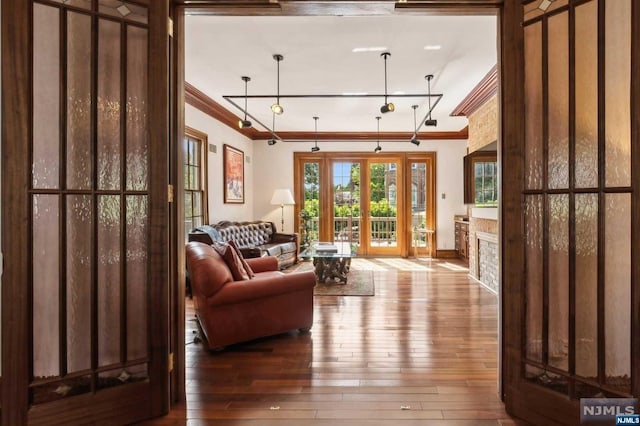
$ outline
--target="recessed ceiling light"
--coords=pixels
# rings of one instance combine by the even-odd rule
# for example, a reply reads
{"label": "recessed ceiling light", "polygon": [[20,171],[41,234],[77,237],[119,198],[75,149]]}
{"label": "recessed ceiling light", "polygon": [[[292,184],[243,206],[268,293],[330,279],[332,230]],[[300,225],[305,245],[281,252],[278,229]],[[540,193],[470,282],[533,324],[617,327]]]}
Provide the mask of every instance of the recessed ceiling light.
{"label": "recessed ceiling light", "polygon": [[396,91],[391,94],[395,95],[404,95],[407,93],[404,91]]}
{"label": "recessed ceiling light", "polygon": [[439,50],[441,49],[441,45],[426,45],[425,47],[424,45],[424,50]]}
{"label": "recessed ceiling light", "polygon": [[353,54],[354,53],[371,52],[377,52],[384,51],[388,50],[387,47],[379,46],[374,46],[372,47],[356,47],[352,49]]}

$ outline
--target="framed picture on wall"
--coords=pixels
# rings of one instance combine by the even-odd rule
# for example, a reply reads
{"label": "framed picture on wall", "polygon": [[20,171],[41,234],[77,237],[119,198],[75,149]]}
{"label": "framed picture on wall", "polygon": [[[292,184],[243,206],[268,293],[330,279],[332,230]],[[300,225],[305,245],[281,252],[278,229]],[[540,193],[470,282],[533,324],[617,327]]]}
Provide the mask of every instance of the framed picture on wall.
{"label": "framed picture on wall", "polygon": [[224,194],[224,203],[236,203],[240,204],[244,203],[244,152],[224,143],[223,146],[223,172]]}

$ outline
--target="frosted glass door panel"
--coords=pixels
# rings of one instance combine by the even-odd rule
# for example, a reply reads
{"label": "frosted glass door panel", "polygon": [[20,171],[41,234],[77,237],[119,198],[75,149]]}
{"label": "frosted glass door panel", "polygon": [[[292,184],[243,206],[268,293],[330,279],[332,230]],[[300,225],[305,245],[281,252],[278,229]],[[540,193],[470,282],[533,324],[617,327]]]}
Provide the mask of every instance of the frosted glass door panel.
{"label": "frosted glass door panel", "polygon": [[605,153],[606,187],[620,187],[629,186],[631,182],[631,103],[630,99],[631,69],[631,0],[617,0],[605,2],[605,23],[607,30],[605,38],[605,132],[606,148]]}
{"label": "frosted glass door panel", "polygon": [[121,66],[120,36],[121,25],[116,22],[100,19],[99,24],[99,38],[103,42],[99,43],[98,54],[98,156],[97,160],[98,174],[98,189],[105,190],[115,190],[120,189],[121,175],[121,78],[120,74]]}
{"label": "frosted glass door panel", "polygon": [[576,313],[575,328],[576,339],[575,343],[576,351],[576,374],[589,378],[597,377],[597,349],[598,345],[597,326],[598,313],[597,306],[597,275],[598,262],[597,258],[598,236],[598,194],[575,194],[576,238],[576,277],[575,282],[576,290],[575,307]]}
{"label": "frosted glass door panel", "polygon": [[148,183],[148,155],[149,147],[148,142],[147,109],[147,30],[130,26],[127,29],[127,97],[126,108],[127,150],[126,161],[127,189],[142,191],[147,189]]}
{"label": "frosted glass door panel", "polygon": [[66,275],[67,343],[67,368],[70,373],[91,368],[91,291],[93,258],[92,251],[92,235],[93,223],[91,195],[69,195],[67,199],[66,208],[67,223],[66,227],[67,255],[66,265],[67,271]]}
{"label": "frosted glass door panel", "polygon": [[568,24],[568,13],[563,13],[550,18],[548,22],[548,73],[548,178],[548,187],[553,189],[568,188],[569,184],[569,51]]}
{"label": "frosted glass door panel", "polygon": [[59,38],[51,35],[58,35],[60,16],[57,8],[35,4],[33,10],[34,29],[33,34],[33,161],[32,169],[33,173],[32,180],[34,188],[43,189],[50,189],[59,188],[60,154],[60,92],[59,87],[60,77]]}
{"label": "frosted glass door panel", "polygon": [[542,93],[540,89],[542,82],[542,64],[541,60],[542,42],[542,31],[541,24],[535,24],[525,28],[525,55],[527,63],[525,70],[525,162],[525,175],[526,189],[541,189],[543,184],[543,124]]}
{"label": "frosted glass door panel", "polygon": [[542,361],[542,327],[543,265],[542,261],[543,257],[542,247],[543,243],[543,219],[544,215],[543,202],[543,196],[535,195],[526,197],[525,206],[526,227],[525,236],[526,281],[527,285],[526,290],[526,358],[536,361]]}
{"label": "frosted glass door panel", "polygon": [[575,171],[576,186],[580,188],[593,188],[598,186],[598,101],[597,30],[597,1],[592,1],[576,8],[575,23],[575,125],[576,150]]}
{"label": "frosted glass door panel", "polygon": [[91,190],[91,176],[92,166],[91,155],[92,137],[91,114],[91,16],[77,13],[68,13],[67,18],[67,29],[68,33],[67,46],[67,139],[66,143],[67,155],[66,169],[67,189]]}
{"label": "frosted glass door panel", "polygon": [[35,379],[42,379],[60,375],[59,326],[59,286],[60,280],[59,205],[59,195],[34,195],[32,209],[33,231],[33,336],[33,375]]}

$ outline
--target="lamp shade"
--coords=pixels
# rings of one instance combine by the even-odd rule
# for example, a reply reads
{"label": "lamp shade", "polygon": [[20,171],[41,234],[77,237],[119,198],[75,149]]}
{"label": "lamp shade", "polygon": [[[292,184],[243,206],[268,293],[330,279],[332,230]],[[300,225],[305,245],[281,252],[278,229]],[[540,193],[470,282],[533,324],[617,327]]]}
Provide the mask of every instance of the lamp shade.
{"label": "lamp shade", "polygon": [[290,190],[288,189],[276,189],[274,192],[270,203],[273,205],[294,205],[295,203],[294,199]]}

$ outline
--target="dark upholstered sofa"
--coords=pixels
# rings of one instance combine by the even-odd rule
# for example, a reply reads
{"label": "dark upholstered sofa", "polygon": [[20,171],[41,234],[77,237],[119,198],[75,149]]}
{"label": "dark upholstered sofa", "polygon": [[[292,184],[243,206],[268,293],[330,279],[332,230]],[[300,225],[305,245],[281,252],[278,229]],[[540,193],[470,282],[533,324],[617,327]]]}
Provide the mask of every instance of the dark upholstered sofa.
{"label": "dark upholstered sofa", "polygon": [[240,222],[222,221],[215,224],[201,226],[189,232],[189,241],[197,241],[212,245],[213,241],[224,242],[234,241],[239,248],[245,258],[253,258],[267,256],[277,257],[279,269],[283,269],[297,262],[299,245],[297,234],[290,234],[278,233],[273,222],[258,221],[248,222]]}
{"label": "dark upholstered sofa", "polygon": [[224,259],[212,246],[197,242],[189,242],[186,247],[186,264],[191,280],[195,311],[208,343],[209,349],[220,349],[228,345],[298,329],[307,332],[313,325],[313,289],[316,281],[314,271],[285,273],[276,270],[278,266],[275,258],[269,256],[260,258],[246,259],[255,276],[247,280],[234,281],[232,273]]}

